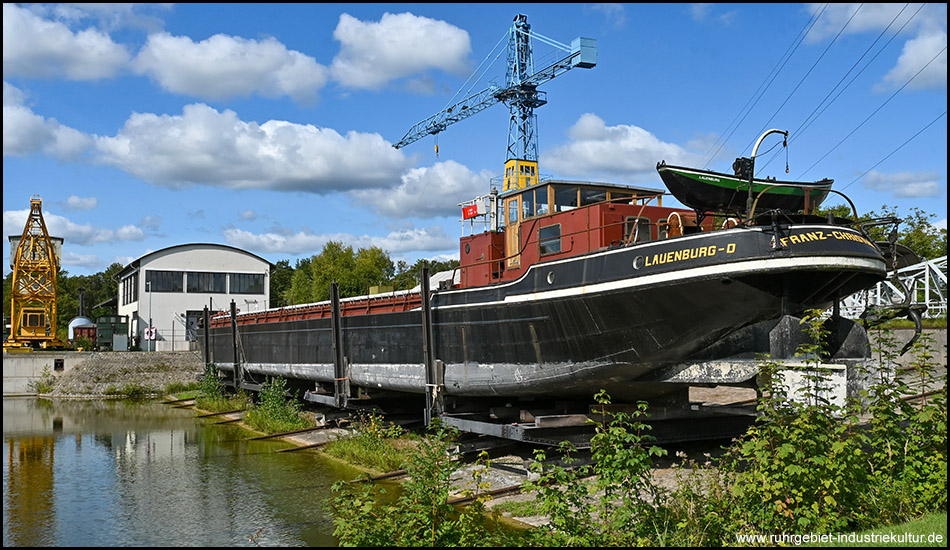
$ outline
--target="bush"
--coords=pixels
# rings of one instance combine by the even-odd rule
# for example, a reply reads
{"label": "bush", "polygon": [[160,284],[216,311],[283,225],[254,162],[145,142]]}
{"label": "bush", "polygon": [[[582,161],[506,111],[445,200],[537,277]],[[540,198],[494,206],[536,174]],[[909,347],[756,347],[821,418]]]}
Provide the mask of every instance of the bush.
{"label": "bush", "polygon": [[301,415],[301,405],[294,395],[288,399],[286,381],[283,377],[273,377],[267,379],[260,391],[258,397],[258,403],[251,406],[246,415],[245,422],[254,429],[267,433],[276,433],[300,429],[311,426]]}
{"label": "bush", "polygon": [[[457,432],[434,421],[428,434],[408,455],[406,467],[409,476],[396,497],[389,497],[383,487],[367,477],[353,482],[340,481],[334,484],[332,490],[334,494],[328,505],[334,516],[335,534],[341,546],[440,547],[505,546],[509,539],[505,533],[490,528],[484,506],[487,497],[479,491],[485,487],[476,477],[475,489],[467,494],[475,499],[473,503],[459,510],[448,503],[451,480],[459,465],[451,452]],[[481,460],[488,460],[483,453]]]}
{"label": "bush", "polygon": [[406,434],[403,429],[394,424],[387,425],[382,417],[373,413],[363,413],[358,416],[351,435],[330,442],[324,449],[327,454],[360,466],[384,473],[398,470],[403,468],[410,442],[403,438]]}
{"label": "bush", "polygon": [[208,364],[203,375],[198,383],[198,388],[201,395],[195,398],[195,407],[211,412],[222,412],[244,408],[250,403],[250,399],[243,391],[239,391],[232,395],[225,395],[225,390],[217,368],[214,364]]}
{"label": "bush", "polygon": [[27,385],[28,389],[33,392],[39,394],[47,394],[53,391],[57,378],[53,375],[49,365],[45,365],[41,372],[41,375],[39,379],[29,381]]}
{"label": "bush", "polygon": [[[874,383],[862,398],[841,405],[827,400],[827,378],[822,374],[824,323],[819,312],[810,312],[803,321],[812,341],[799,348],[807,382],[803,401],[790,398],[779,371],[790,368],[764,357],[760,361],[762,392],[756,424],[730,446],[719,461],[692,467],[676,489],[662,494],[651,481],[653,458],[662,452],[650,446],[645,403],[639,403],[632,413],[612,412],[609,395],[602,391],[595,396],[602,418],[591,441],[592,464],[578,464],[571,443],[561,444],[562,465],[549,463],[546,450],[536,449],[532,471],[539,477],[524,488],[536,495],[531,513],[547,516],[548,526],[529,529],[519,545],[554,546],[730,546],[742,543],[745,536],[830,534],[891,525],[934,512],[947,512],[946,374],[937,380],[927,337],[915,344],[914,383],[921,388],[940,387],[914,404],[910,380],[895,373],[892,364],[896,354],[885,336]],[[484,494],[472,506],[454,514],[446,503],[450,478],[458,466],[450,458],[447,431],[429,433],[409,455],[407,468],[411,477],[395,499],[373,482],[335,484],[331,505],[340,545],[387,546],[503,546],[513,539],[489,528],[483,517]],[[372,420],[363,430],[367,449],[386,443],[379,424]],[[476,493],[488,488],[476,479]],[[871,414],[869,423],[860,421],[858,415]]]}

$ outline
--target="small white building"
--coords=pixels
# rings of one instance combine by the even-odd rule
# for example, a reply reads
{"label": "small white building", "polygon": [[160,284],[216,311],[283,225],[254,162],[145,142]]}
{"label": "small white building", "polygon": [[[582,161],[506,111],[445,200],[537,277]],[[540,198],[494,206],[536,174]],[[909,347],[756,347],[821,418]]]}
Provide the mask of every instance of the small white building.
{"label": "small white building", "polygon": [[172,246],[147,254],[130,263],[119,274],[117,315],[127,316],[131,342],[144,351],[169,351],[197,349],[197,331],[206,307],[213,311],[229,311],[232,299],[238,311],[256,311],[268,308],[271,263],[255,254],[226,245],[201,243]]}

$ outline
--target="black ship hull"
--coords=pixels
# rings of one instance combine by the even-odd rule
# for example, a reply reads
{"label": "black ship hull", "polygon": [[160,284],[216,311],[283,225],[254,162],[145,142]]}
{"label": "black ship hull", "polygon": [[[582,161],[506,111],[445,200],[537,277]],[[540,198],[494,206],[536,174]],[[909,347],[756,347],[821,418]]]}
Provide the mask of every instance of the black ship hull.
{"label": "black ship hull", "polygon": [[[574,258],[533,265],[516,281],[479,288],[434,291],[431,296],[433,354],[444,372],[444,395],[462,396],[589,398],[602,388],[618,399],[648,399],[666,390],[648,381],[655,368],[687,360],[745,326],[814,308],[828,308],[836,300],[884,279],[887,267],[879,251],[856,230],[817,223],[812,225],[745,227],[614,248]],[[223,371],[233,369],[235,347],[240,350],[241,369],[250,377],[280,376],[332,388],[335,379],[333,341],[330,318],[237,325],[237,347],[229,327],[211,328],[211,358]],[[352,388],[425,394],[423,312],[418,310],[341,317],[345,377]]]}

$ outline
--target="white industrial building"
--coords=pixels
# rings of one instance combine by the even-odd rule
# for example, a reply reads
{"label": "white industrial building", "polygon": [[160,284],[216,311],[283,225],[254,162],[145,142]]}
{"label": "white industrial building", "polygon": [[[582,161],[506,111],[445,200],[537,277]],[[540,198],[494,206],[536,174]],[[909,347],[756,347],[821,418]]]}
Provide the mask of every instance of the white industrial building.
{"label": "white industrial building", "polygon": [[239,311],[256,311],[268,308],[271,263],[257,255],[226,245],[200,243],[173,246],[149,253],[128,264],[119,274],[117,315],[128,317],[130,344],[144,351],[168,351],[197,349],[197,329],[206,307],[213,311],[229,311],[232,299]]}

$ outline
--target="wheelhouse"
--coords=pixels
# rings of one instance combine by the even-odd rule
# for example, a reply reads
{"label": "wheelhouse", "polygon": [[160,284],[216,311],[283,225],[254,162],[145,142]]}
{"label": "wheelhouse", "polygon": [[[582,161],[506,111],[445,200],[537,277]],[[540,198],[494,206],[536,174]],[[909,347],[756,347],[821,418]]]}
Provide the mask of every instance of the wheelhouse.
{"label": "wheelhouse", "polygon": [[[695,212],[687,209],[663,207],[662,200],[664,193],[660,190],[611,184],[562,180],[547,180],[525,187],[508,186],[506,191],[479,198],[461,206],[477,206],[479,214],[487,217],[488,229],[476,234],[474,219],[471,234],[460,239],[460,287],[474,287],[519,278],[532,264],[585,254],[611,247],[667,238],[698,230]],[[712,220],[703,223],[711,229]]]}

